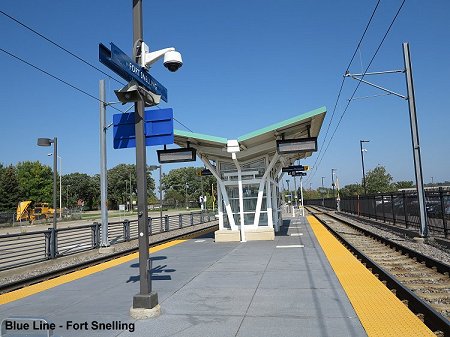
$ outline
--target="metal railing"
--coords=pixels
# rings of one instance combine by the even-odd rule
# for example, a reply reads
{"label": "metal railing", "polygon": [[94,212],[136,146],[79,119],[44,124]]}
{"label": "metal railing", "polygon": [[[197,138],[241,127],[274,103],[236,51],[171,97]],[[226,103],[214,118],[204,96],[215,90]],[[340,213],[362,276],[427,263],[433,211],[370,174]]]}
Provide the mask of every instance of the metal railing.
{"label": "metal railing", "polygon": [[[416,193],[402,191],[402,192],[373,195],[345,197],[340,199],[340,211],[366,217],[380,221],[387,222],[408,229],[418,230],[420,226],[418,197]],[[435,236],[442,236],[448,239],[450,219],[450,191],[440,188],[435,191],[426,191],[425,195],[426,199],[427,222],[430,233]],[[333,198],[327,198],[322,201],[323,199],[305,200],[305,205],[312,205],[323,206],[332,209],[337,209],[336,200]]]}
{"label": "metal railing", "polygon": [[[4,270],[33,263],[39,262],[59,257],[99,248],[101,240],[101,224],[94,222],[93,224],[80,226],[45,230],[27,233],[23,233],[0,235],[0,270]],[[215,220],[215,213],[211,212],[194,212],[192,213],[149,218],[149,234],[155,234],[165,232],[209,222]],[[116,222],[110,222],[108,225],[108,234],[111,245],[132,240],[138,238],[138,220],[126,220]],[[53,254],[52,243],[55,239],[56,252]]]}

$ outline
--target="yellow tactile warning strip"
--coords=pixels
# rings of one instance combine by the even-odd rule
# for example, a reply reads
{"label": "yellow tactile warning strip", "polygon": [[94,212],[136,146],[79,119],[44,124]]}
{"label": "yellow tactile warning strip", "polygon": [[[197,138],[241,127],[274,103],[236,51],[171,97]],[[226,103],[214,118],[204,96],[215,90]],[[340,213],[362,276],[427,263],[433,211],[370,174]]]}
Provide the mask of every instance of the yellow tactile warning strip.
{"label": "yellow tactile warning strip", "polygon": [[384,337],[391,336],[406,336],[410,337],[415,336],[435,336],[410,310],[367,269],[313,216],[308,216],[307,218],[323,250],[347,295],[364,328],[369,336],[380,336]]}
{"label": "yellow tactile warning strip", "polygon": [[[15,301],[32,295],[57,286],[82,278],[87,276],[116,266],[133,260],[138,258],[139,254],[137,252],[109,261],[90,267],[61,276],[39,283],[4,294],[0,295],[0,305]],[[184,242],[191,238],[195,238],[213,230],[205,230],[198,233],[187,235],[185,239],[178,239],[153,247],[149,249],[150,253],[154,253],[159,251],[176,245]]]}

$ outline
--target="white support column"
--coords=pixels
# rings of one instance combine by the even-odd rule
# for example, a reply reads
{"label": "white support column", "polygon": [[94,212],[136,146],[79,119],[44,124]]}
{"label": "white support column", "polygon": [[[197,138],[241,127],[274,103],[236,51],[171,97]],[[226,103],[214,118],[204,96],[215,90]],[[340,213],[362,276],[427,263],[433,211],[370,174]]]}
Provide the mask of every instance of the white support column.
{"label": "white support column", "polygon": [[[267,177],[270,173],[270,172],[277,161],[280,155],[276,152],[272,158],[272,159],[267,167],[263,176],[261,179],[259,187],[258,194],[256,209],[255,213],[254,226],[258,226],[259,225],[259,221],[262,203],[262,200],[264,192],[264,187]],[[266,192],[266,201],[267,199],[268,194]]]}
{"label": "white support column", "polygon": [[227,193],[225,186],[219,175],[212,165],[210,164],[208,159],[201,156],[202,161],[208,169],[209,169],[216,179],[221,191],[221,193],[225,206],[231,230],[236,230],[238,229],[235,223]]}
{"label": "white support column", "polygon": [[267,213],[268,228],[273,228],[272,201],[272,187],[271,189],[272,184],[270,179],[267,179],[266,182],[266,193]]}
{"label": "white support column", "polygon": [[275,231],[278,232],[279,230],[279,216],[280,206],[282,206],[278,203],[278,199],[277,190],[278,189],[278,194],[280,191],[279,185],[277,182],[277,186],[274,185],[272,196],[273,203],[275,206],[275,210],[274,217],[275,217],[274,221]]}
{"label": "white support column", "polygon": [[218,195],[217,201],[219,220],[219,230],[224,230],[224,223],[223,214],[222,195],[221,190],[219,186],[219,184],[217,181],[217,197]]}
{"label": "white support column", "polygon": [[232,158],[236,166],[238,174],[238,182],[239,198],[240,218],[241,238],[241,242],[246,242],[245,230],[244,215],[243,194],[243,188],[242,179],[241,168],[238,161],[237,160],[236,153],[232,153]]}

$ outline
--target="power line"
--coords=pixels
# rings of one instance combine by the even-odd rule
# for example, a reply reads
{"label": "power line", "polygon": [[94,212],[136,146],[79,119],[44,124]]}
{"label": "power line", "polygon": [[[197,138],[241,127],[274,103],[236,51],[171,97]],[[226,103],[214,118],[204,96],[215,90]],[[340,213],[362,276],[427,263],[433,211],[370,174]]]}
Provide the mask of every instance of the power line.
{"label": "power line", "polygon": [[174,120],[184,127],[191,132],[194,132],[192,130],[179,121],[177,119],[173,118]]}
{"label": "power line", "polygon": [[72,52],[40,33],[25,24],[4,12],[0,10],[0,13],[12,20],[18,24],[29,30],[40,37],[57,47],[62,50],[89,66],[103,74],[113,80],[122,85],[124,85],[124,83],[123,83],[100,69],[89,62],[78,56]]}
{"label": "power line", "polygon": [[[37,70],[38,70],[47,75],[51,77],[80,92],[96,100],[105,104],[108,102],[104,102],[98,98],[85,91],[66,81],[52,74],[21,58],[1,48],[0,47],[0,51],[1,51],[10,56],[32,67]],[[122,111],[112,106],[112,108],[120,112],[122,112]]]}
{"label": "power line", "polygon": [[[336,111],[337,107],[343,88],[346,77],[343,77],[341,83],[340,87],[333,110],[330,121],[327,127],[326,132],[321,145],[320,148],[319,152],[313,165],[312,164],[313,168],[316,168],[316,165],[320,156],[322,152],[323,147],[325,143]],[[381,1],[382,0],[378,0],[377,4],[373,10],[370,18],[358,43],[352,56],[346,69],[346,71],[348,71],[363,40],[366,34],[379,5]]]}
{"label": "power line", "polygon": [[[37,35],[55,46],[69,54],[75,58],[101,73],[120,84],[125,85],[124,83],[111,76],[97,67],[57,43],[15,18],[5,12],[0,10],[0,13],[7,17],[13,21]],[[11,56],[37,69],[71,87],[95,99],[100,101],[99,99],[82,90],[63,80],[47,72],[16,56],[2,49],[2,51]],[[191,132],[193,132],[192,130],[182,123],[174,118],[174,120]],[[115,109],[121,112],[123,111],[113,107]]]}
{"label": "power line", "polygon": [[[341,116],[328,143],[322,156],[319,162],[315,168],[315,172],[310,176],[308,182],[312,179],[317,171],[317,167],[320,165],[335,134],[343,118],[347,111],[350,104],[360,85],[362,81],[358,81],[358,83]],[[390,31],[406,1],[407,0],[403,0],[393,19],[376,50],[368,65],[365,70],[360,79],[363,79],[368,70],[373,62],[381,47]]]}

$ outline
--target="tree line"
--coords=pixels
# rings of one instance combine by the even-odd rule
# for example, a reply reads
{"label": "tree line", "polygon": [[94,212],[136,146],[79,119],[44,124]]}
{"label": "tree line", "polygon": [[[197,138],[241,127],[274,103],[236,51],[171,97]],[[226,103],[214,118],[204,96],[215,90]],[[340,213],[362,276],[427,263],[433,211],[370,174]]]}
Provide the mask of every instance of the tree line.
{"label": "tree line", "polygon": [[[393,177],[386,169],[384,166],[378,166],[371,170],[368,171],[365,178],[366,191],[364,189],[364,184],[362,180],[361,183],[350,184],[339,188],[339,193],[340,197],[345,197],[363,195],[367,192],[368,195],[382,193],[391,193],[396,192],[400,189],[412,188],[416,187],[413,181],[401,181],[393,182]],[[322,198],[322,195],[318,189],[316,190],[304,190],[304,199],[317,199]],[[326,188],[324,194],[329,197],[333,196],[333,188]],[[443,182],[445,183],[427,184],[423,184],[426,186],[437,186],[444,185],[449,186],[450,182]]]}
{"label": "tree line", "polygon": [[[0,163],[0,212],[7,211],[15,211],[18,202],[28,200],[35,202],[46,202],[52,205],[53,195],[53,173],[51,167],[42,164],[38,161],[26,161],[13,165],[5,166]],[[206,196],[206,207],[212,208],[214,202],[216,207],[216,179],[212,176],[199,176],[199,171],[203,168],[185,167],[163,172],[161,183],[163,195],[163,204],[167,207],[198,207],[200,195]],[[85,210],[100,209],[100,176],[76,172],[61,176],[61,184],[62,206],[71,209],[82,205]],[[108,209],[118,209],[119,205],[133,204],[136,200],[137,190],[136,168],[134,164],[120,164],[108,170]],[[412,188],[415,184],[411,181],[403,181],[393,182],[393,178],[383,166],[378,166],[366,173],[366,186],[367,194],[386,193],[395,192],[402,188]],[[155,181],[151,175],[160,175],[157,170],[148,170],[147,189],[148,204],[159,204],[159,190],[155,190]],[[340,187],[339,192],[341,197],[360,195],[364,194],[363,182]],[[323,197],[319,189],[313,190],[304,187],[304,199],[317,199]],[[326,188],[324,193],[330,197],[334,194],[332,188]],[[59,175],[58,177],[57,197],[59,208]],[[450,181],[443,184],[450,185]]]}
{"label": "tree line", "polygon": [[[35,203],[40,202],[45,202],[52,205],[53,199],[53,172],[51,167],[42,164],[38,161],[25,161],[17,164],[6,166],[0,163],[0,212],[9,211],[13,212],[20,201],[30,200]],[[163,192],[163,203],[172,206],[186,207],[186,203],[191,207],[199,205],[199,198],[202,194],[207,196],[207,205],[211,207],[214,200],[215,190],[215,179],[210,176],[199,177],[198,173],[201,168],[187,167],[172,170],[163,174],[161,187]],[[59,208],[60,179],[61,185],[62,207],[71,209],[82,206],[84,210],[100,209],[100,174],[92,175],[77,172],[63,175],[57,178],[57,204]],[[137,188],[136,169],[134,164],[120,164],[107,171],[108,183],[108,209],[118,209],[118,205],[131,205],[137,202]],[[160,174],[156,171],[148,170],[147,181],[147,195],[149,204],[159,204],[159,190],[155,192],[155,181],[152,175]]]}

